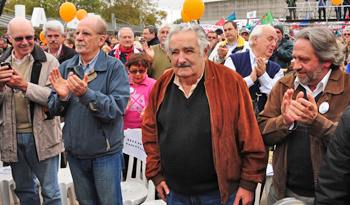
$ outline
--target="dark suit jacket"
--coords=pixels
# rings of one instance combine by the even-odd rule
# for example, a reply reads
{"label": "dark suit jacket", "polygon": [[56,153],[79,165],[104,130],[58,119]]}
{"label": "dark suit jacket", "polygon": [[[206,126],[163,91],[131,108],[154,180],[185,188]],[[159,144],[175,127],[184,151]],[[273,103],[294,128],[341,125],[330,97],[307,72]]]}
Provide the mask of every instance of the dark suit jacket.
{"label": "dark suit jacket", "polygon": [[[60,55],[58,59],[59,63],[61,64],[65,61],[70,59],[71,58],[76,54],[78,53],[75,50],[68,47],[63,44],[62,45],[62,49]],[[44,50],[47,52],[48,52],[48,49]]]}

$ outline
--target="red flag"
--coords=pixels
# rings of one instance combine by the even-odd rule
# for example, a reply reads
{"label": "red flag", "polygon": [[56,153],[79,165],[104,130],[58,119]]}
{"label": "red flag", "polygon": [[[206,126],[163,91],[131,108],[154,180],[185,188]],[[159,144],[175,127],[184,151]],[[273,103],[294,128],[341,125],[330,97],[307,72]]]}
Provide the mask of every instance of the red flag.
{"label": "red flag", "polygon": [[342,29],[345,29],[345,26],[342,26]]}
{"label": "red flag", "polygon": [[[349,19],[349,13],[346,18],[347,19]],[[346,23],[348,23],[348,21],[343,22]]]}
{"label": "red flag", "polygon": [[223,18],[214,25],[219,26],[223,26],[225,22],[225,19]]}

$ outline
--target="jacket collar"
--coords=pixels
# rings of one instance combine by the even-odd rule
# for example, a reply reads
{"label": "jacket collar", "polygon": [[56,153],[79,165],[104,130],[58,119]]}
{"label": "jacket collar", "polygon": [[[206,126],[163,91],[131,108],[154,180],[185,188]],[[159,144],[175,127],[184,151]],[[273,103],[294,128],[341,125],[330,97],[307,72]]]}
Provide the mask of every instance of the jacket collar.
{"label": "jacket collar", "polygon": [[[345,73],[339,69],[334,69],[336,70],[332,70],[331,74],[328,81],[327,85],[324,91],[324,93],[339,94],[343,92],[344,90],[344,77]],[[296,77],[297,73],[295,71],[292,75],[294,76],[290,78],[284,77],[280,79],[280,82],[289,88],[295,89],[294,88],[294,81]]]}
{"label": "jacket collar", "polygon": [[[94,70],[97,71],[105,71],[107,70],[108,62],[108,57],[104,51],[100,49],[100,52],[99,52],[97,61],[94,67]],[[79,61],[79,56],[81,55],[76,55],[68,61],[67,69],[72,68],[73,68],[78,65]]]}

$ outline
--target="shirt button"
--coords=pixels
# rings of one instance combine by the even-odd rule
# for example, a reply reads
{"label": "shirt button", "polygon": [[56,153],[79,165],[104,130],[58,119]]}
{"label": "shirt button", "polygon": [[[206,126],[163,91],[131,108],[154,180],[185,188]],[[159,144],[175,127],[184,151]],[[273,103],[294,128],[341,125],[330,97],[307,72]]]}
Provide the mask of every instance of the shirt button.
{"label": "shirt button", "polygon": [[14,160],[11,158],[8,160],[11,162]]}

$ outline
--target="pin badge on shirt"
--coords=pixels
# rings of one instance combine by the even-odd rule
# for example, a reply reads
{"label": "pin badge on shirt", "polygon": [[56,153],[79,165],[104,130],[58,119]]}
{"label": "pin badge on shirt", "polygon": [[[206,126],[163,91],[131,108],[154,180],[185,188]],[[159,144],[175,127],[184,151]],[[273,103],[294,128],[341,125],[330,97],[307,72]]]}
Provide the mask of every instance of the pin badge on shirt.
{"label": "pin badge on shirt", "polygon": [[131,95],[134,91],[134,88],[130,87],[130,93]]}
{"label": "pin badge on shirt", "polygon": [[325,114],[329,109],[329,103],[328,102],[324,102],[320,105],[319,110],[319,111],[321,114]]}

